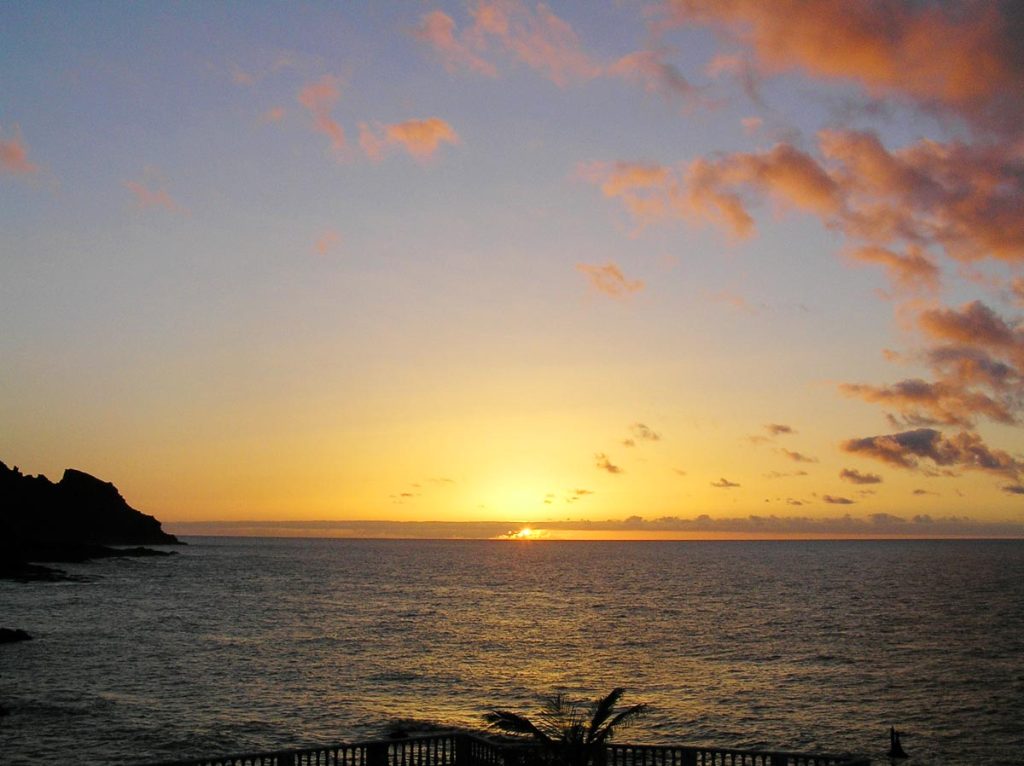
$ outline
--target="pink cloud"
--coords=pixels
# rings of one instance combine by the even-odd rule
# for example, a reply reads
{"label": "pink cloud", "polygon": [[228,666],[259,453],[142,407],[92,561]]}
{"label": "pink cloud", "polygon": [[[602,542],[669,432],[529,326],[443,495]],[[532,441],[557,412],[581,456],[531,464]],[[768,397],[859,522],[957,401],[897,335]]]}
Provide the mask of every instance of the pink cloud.
{"label": "pink cloud", "polygon": [[896,95],[924,108],[955,114],[981,127],[1018,131],[1024,111],[1024,69],[1019,64],[1019,47],[1009,15],[1014,14],[1013,4],[983,3],[916,4],[893,0],[850,3],[845,0],[776,0],[768,4],[759,0],[668,0],[663,4],[664,24],[712,24],[729,33],[750,51],[765,74],[795,69],[819,79],[844,79],[859,83],[870,95]]}
{"label": "pink cloud", "polygon": [[38,172],[38,166],[28,160],[28,150],[18,130],[15,126],[13,137],[5,140],[0,132],[0,174],[23,175],[30,175]]}
{"label": "pink cloud", "polygon": [[989,307],[980,301],[973,301],[962,306],[959,310],[946,308],[927,310],[920,315],[919,321],[922,328],[928,335],[935,339],[977,345],[994,348],[1016,347],[1024,353],[1024,332],[1018,327],[1013,327]]}
{"label": "pink cloud", "polygon": [[452,127],[446,122],[438,118],[429,118],[424,120],[411,120],[386,126],[386,133],[388,141],[402,146],[405,150],[418,159],[426,159],[433,155],[440,143],[457,144],[459,140],[458,136]]}
{"label": "pink cloud", "polygon": [[[853,257],[883,265],[898,286],[930,289],[938,275],[923,247],[939,247],[947,256],[965,262],[989,258],[1013,262],[1024,261],[1024,184],[1016,152],[1011,146],[988,145],[980,147],[923,140],[897,152],[888,151],[874,134],[845,131],[824,131],[819,134],[818,157],[783,142],[764,152],[731,154],[693,159],[682,177],[670,167],[627,163],[592,163],[584,167],[581,176],[601,187],[606,196],[618,199],[639,224],[682,218],[715,223],[741,239],[753,235],[755,224],[751,210],[760,197],[770,197],[782,205],[812,213],[827,226],[862,244]],[[644,169],[643,181],[630,179],[638,167]]]}
{"label": "pink cloud", "polygon": [[560,86],[565,86],[572,82],[591,79],[601,74],[602,68],[587,55],[573,27],[541,3],[532,9],[520,0],[481,0],[470,7],[471,26],[459,32],[453,19],[442,11],[434,11],[425,15],[412,34],[435,51],[449,71],[465,70],[488,76],[496,75],[496,67],[484,57],[495,47],[519,60]]}
{"label": "pink cloud", "polygon": [[428,44],[438,54],[447,70],[451,72],[464,68],[477,74],[493,77],[497,74],[495,67],[476,53],[469,44],[462,41],[456,36],[454,19],[441,11],[435,10],[424,16],[420,24],[413,32],[414,37]]}
{"label": "pink cloud", "polygon": [[186,212],[169,194],[164,188],[152,189],[140,182],[126,180],[122,183],[133,194],[138,209],[161,208],[174,213],[182,213]]}
{"label": "pink cloud", "polygon": [[313,246],[313,252],[322,257],[326,256],[338,247],[341,242],[341,234],[332,228],[327,228],[317,238]]}
{"label": "pink cloud", "polygon": [[409,120],[404,122],[379,126],[375,130],[363,122],[360,127],[359,143],[366,155],[375,160],[380,159],[389,147],[398,146],[417,159],[423,161],[430,159],[442,143],[455,144],[459,143],[459,137],[450,124],[438,117],[419,120]]}
{"label": "pink cloud", "polygon": [[557,85],[564,86],[573,81],[590,79],[599,75],[602,69],[585,53],[573,28],[543,4],[538,4],[533,12],[520,0],[493,0],[489,2],[479,2],[472,10],[475,22],[475,33],[495,36],[506,49],[532,68],[542,73]]}
{"label": "pink cloud", "polygon": [[331,75],[326,75],[316,82],[308,84],[301,88],[298,95],[298,102],[309,111],[313,118],[313,124],[315,130],[328,136],[333,150],[337,153],[342,152],[347,144],[342,126],[331,117],[330,111],[340,98],[340,79]]}
{"label": "pink cloud", "polygon": [[576,265],[577,270],[585,275],[593,289],[606,296],[618,299],[625,299],[644,288],[643,280],[627,280],[616,264],[610,262],[603,265],[594,265],[581,263]]}
{"label": "pink cloud", "polygon": [[864,246],[848,251],[847,256],[856,262],[881,265],[894,287],[901,292],[912,293],[937,293],[940,287],[940,272],[938,267],[924,252],[922,248],[915,246],[908,246],[905,254],[901,254],[880,246]]}
{"label": "pink cloud", "polygon": [[582,179],[599,186],[605,197],[618,200],[623,206],[639,228],[679,216],[677,199],[680,195],[679,180],[672,168],[652,163],[630,162],[605,163],[596,162],[581,165],[577,172]]}
{"label": "pink cloud", "polygon": [[284,117],[286,113],[285,109],[282,107],[273,107],[264,112],[260,120],[265,123],[273,123],[280,122]]}
{"label": "pink cloud", "polygon": [[624,78],[637,84],[647,92],[661,95],[667,98],[681,100],[687,104],[698,98],[699,90],[694,86],[671,64],[664,60],[664,52],[655,50],[641,50],[622,57],[607,69],[608,74]]}

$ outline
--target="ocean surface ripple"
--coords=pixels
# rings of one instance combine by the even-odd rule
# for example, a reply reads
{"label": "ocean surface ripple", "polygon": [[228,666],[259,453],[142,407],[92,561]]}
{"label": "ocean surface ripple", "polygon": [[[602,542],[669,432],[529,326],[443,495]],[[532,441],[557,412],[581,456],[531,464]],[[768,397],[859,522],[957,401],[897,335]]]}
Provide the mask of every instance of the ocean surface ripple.
{"label": "ocean surface ripple", "polygon": [[0,720],[0,758],[11,766],[41,762],[126,763],[374,738],[394,719],[411,719],[479,728],[483,711],[496,708],[536,712],[540,696],[560,690],[589,699],[626,685],[627,700],[651,703],[652,714],[618,740],[865,753],[884,763],[890,724],[901,730],[910,765],[1024,764],[1024,541],[691,542],[396,541],[193,538],[177,557],[112,560],[64,567],[84,580],[65,583],[0,583],[0,625],[25,629],[37,640],[0,647],[0,702],[10,713]]}

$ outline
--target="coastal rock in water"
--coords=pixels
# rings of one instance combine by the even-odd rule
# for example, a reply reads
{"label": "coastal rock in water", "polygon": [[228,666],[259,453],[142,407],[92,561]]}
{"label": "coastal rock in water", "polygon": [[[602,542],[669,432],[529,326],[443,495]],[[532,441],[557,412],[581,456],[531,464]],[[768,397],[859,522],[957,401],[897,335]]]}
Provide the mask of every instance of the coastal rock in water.
{"label": "coastal rock in water", "polygon": [[32,640],[32,636],[25,631],[20,629],[0,628],[0,644],[12,643],[24,641]]}

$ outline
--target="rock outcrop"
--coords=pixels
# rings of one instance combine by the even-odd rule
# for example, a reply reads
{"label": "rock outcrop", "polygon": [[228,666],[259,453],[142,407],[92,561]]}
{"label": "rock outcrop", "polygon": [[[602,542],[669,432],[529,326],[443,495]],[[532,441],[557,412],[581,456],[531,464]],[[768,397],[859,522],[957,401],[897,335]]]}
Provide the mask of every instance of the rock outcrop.
{"label": "rock outcrop", "polygon": [[129,506],[114,485],[77,470],[67,469],[59,482],[55,483],[43,476],[27,476],[0,461],[0,576],[17,576],[21,571],[31,580],[46,576],[43,572],[32,573],[34,568],[28,562],[78,561],[115,555],[141,555],[159,553],[147,549],[126,551],[106,546],[172,545],[181,544],[175,536],[163,531],[159,521]]}

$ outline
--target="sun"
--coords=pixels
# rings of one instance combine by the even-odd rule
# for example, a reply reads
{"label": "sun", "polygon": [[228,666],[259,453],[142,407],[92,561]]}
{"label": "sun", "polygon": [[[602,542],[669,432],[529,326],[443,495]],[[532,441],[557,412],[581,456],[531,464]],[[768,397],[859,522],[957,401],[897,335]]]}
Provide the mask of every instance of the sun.
{"label": "sun", "polygon": [[524,540],[535,539],[539,537],[540,533],[532,528],[527,526],[514,533],[509,534],[509,539]]}

